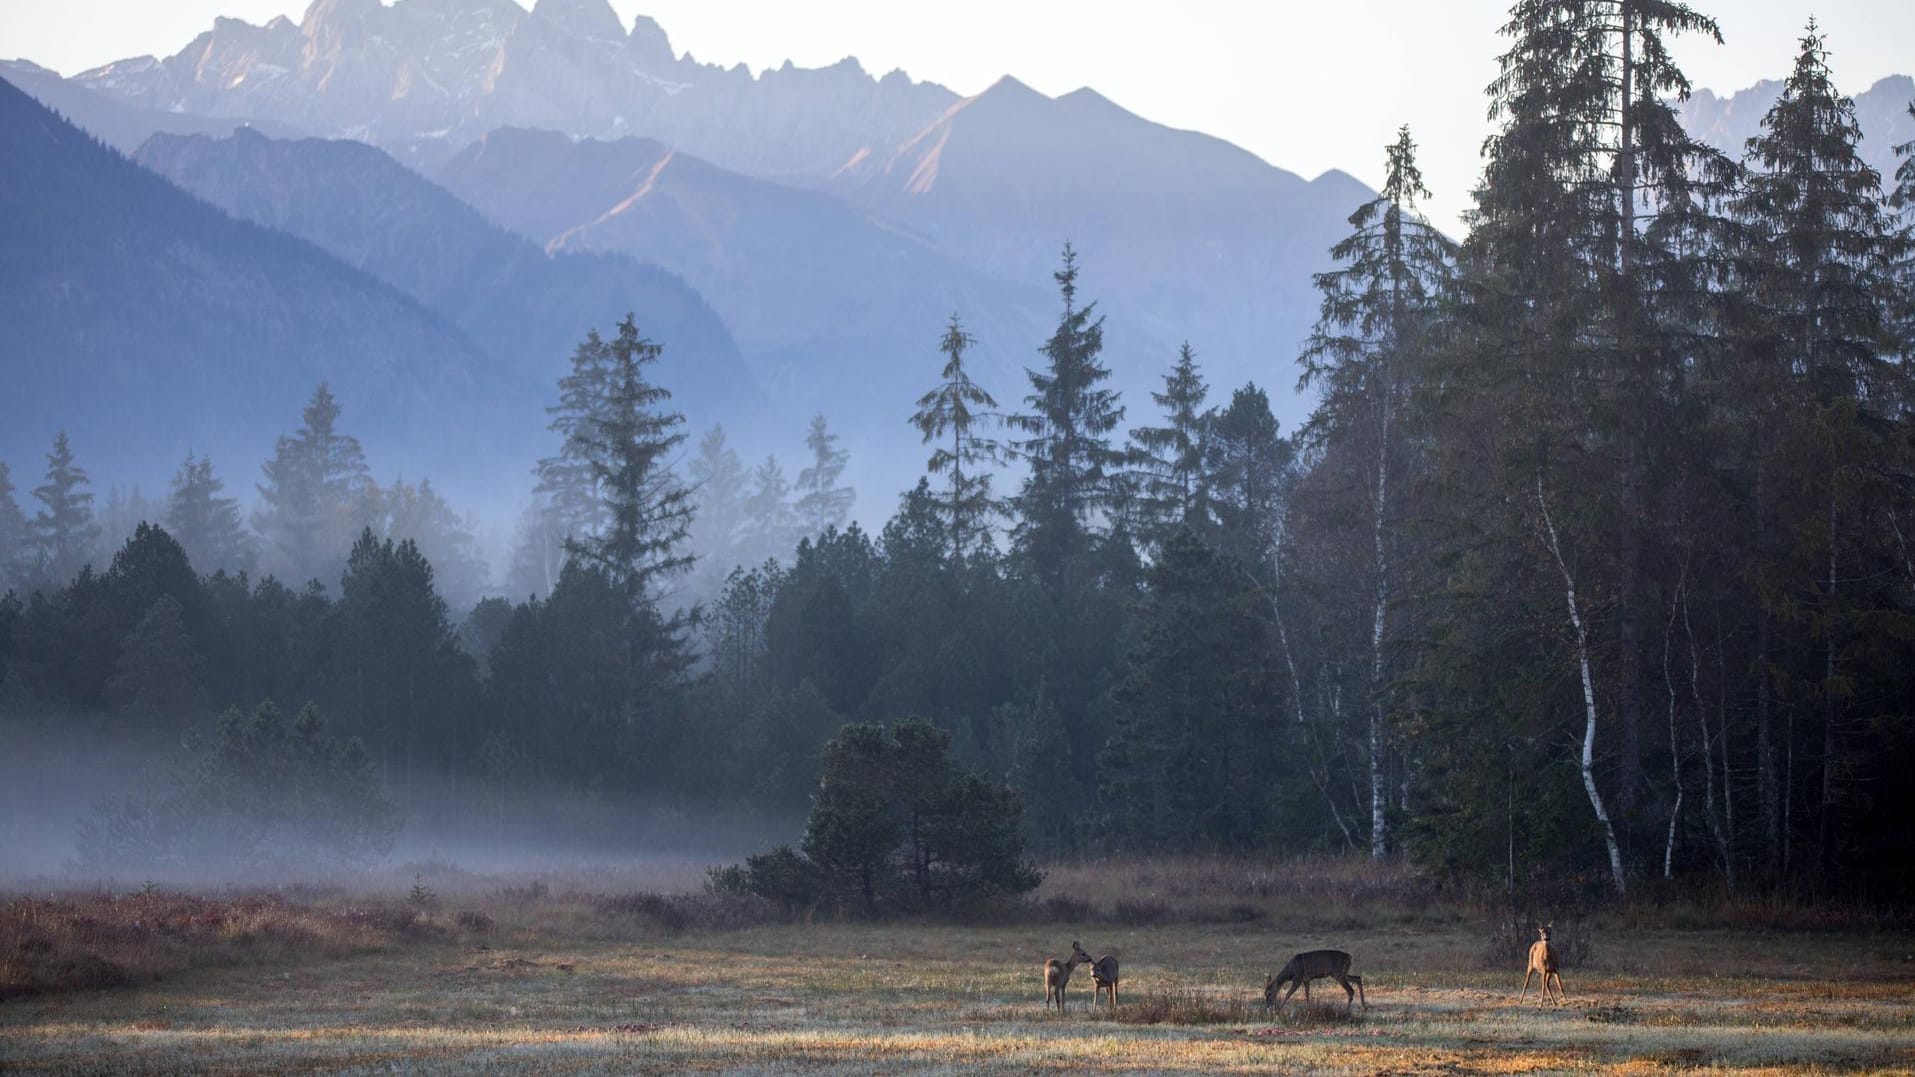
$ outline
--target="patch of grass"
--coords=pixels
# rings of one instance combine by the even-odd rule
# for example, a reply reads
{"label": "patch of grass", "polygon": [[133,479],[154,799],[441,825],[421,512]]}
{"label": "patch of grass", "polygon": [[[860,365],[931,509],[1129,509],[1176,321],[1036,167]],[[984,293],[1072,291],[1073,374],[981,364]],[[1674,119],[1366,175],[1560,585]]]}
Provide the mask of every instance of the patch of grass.
{"label": "patch of grass", "polygon": [[62,991],[99,989],[145,983],[192,967],[238,963],[289,963],[313,957],[338,957],[394,945],[439,931],[412,910],[370,904],[323,908],[295,904],[273,894],[225,899],[145,889],[128,895],[99,894],[65,899],[15,899],[0,906],[0,999]]}
{"label": "patch of grass", "polygon": [[1241,1024],[1254,1020],[1261,1012],[1261,1003],[1252,1004],[1243,998],[1232,998],[1196,988],[1165,988],[1150,991],[1135,999],[1125,999],[1121,1006],[1103,1011],[1113,1020],[1120,1023],[1154,1025],[1163,1024],[1194,1025]]}

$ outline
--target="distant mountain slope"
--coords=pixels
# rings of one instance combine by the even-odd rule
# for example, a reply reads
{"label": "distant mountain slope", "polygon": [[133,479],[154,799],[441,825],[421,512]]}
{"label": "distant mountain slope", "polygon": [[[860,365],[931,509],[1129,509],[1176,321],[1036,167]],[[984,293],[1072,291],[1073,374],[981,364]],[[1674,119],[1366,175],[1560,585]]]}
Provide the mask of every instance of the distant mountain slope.
{"label": "distant mountain slope", "polygon": [[[1007,77],[976,97],[961,101],[911,139],[884,154],[860,156],[840,169],[829,188],[873,214],[901,222],[962,262],[1000,276],[1041,280],[1055,264],[1059,242],[1069,236],[1084,254],[1089,293],[1102,299],[1111,319],[1111,341],[1132,390],[1161,387],[1153,378],[1171,363],[1178,342],[1189,338],[1220,391],[1252,378],[1286,396],[1295,382],[1294,357],[1317,312],[1309,275],[1328,267],[1328,249],[1347,229],[1345,218],[1372,193],[1345,173],[1333,172],[1308,182],[1222,140],[1149,122],[1087,88],[1053,99]],[[1149,405],[1133,392],[1133,407]]]}
{"label": "distant mountain slope", "polygon": [[80,74],[79,82],[149,108],[228,117],[269,116],[314,134],[360,138],[394,148],[401,157],[428,165],[499,125],[542,127],[604,138],[635,134],[659,138],[731,168],[767,175],[822,174],[862,146],[881,144],[920,128],[955,98],[948,90],[893,74],[878,81],[850,61],[815,71],[784,67],[752,78],[741,66],[727,70],[675,55],[662,28],[641,15],[626,34],[607,0],[538,0],[529,13],[512,0],[400,0],[388,7],[375,0],[315,0],[297,25],[281,16],[260,27],[224,17],[171,58],[137,57]]}
{"label": "distant mountain slope", "polygon": [[494,225],[469,205],[372,147],[352,141],[274,140],[243,129],[224,139],[157,135],[133,159],[235,216],[298,236],[399,289],[451,321],[513,376],[551,392],[577,342],[593,327],[606,332],[623,313],[633,312],[645,333],[667,345],[658,375],[696,422],[749,416],[765,401],[728,331],[698,293],[668,272],[615,255],[564,252],[552,257],[533,243]]}
{"label": "distant mountain slope", "polygon": [[713,303],[778,401],[789,408],[822,408],[839,416],[866,411],[897,420],[897,439],[904,440],[903,415],[936,374],[935,341],[952,311],[964,313],[981,339],[979,367],[996,361],[1001,386],[1041,341],[1048,300],[1043,277],[1027,285],[991,278],[940,254],[916,237],[876,223],[831,196],[742,176],[648,139],[576,140],[551,132],[501,128],[454,157],[436,175],[443,184],[489,216],[556,249],[618,251],[662,265],[691,283]]}
{"label": "distant mountain slope", "polygon": [[[248,120],[207,117],[140,106],[90,89],[78,81],[60,78],[59,74],[24,60],[0,61],[0,75],[81,129],[128,155],[156,133],[224,135]],[[299,134],[293,128],[270,121],[262,121],[255,125],[263,132],[286,138]]]}
{"label": "distant mountain slope", "polygon": [[120,156],[0,80],[0,368],[6,371],[6,391],[0,394],[0,456],[30,480],[57,428],[70,430],[76,450],[102,483],[137,481],[156,493],[187,450],[210,453],[236,490],[244,490],[279,434],[297,427],[301,405],[319,380],[329,380],[345,407],[347,428],[361,434],[381,475],[428,476],[460,496],[484,491],[494,471],[528,451],[542,419],[529,385],[503,376],[451,326],[413,301],[302,241],[234,220]]}
{"label": "distant mountain slope", "polygon": [[[1685,127],[1696,136],[1740,159],[1748,139],[1760,133],[1760,124],[1783,90],[1781,81],[1765,79],[1751,87],[1723,97],[1706,88],[1697,91],[1678,108]],[[1862,156],[1890,185],[1899,162],[1892,147],[1915,140],[1915,117],[1909,116],[1908,107],[1915,99],[1915,77],[1897,75],[1882,79],[1854,96],[1858,123],[1863,133]]]}

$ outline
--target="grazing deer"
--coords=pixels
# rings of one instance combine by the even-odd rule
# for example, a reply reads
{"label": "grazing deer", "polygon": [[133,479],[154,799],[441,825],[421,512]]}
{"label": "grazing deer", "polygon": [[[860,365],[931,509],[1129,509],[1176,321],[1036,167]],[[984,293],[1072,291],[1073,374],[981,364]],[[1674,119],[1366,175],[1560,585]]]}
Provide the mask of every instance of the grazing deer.
{"label": "grazing deer", "polygon": [[[1363,995],[1363,978],[1348,972],[1353,958],[1348,954],[1337,950],[1319,950],[1297,953],[1280,972],[1266,981],[1264,995],[1266,1009],[1279,1010],[1301,986],[1305,992],[1306,1006],[1310,1002],[1309,983],[1316,979],[1333,978],[1345,989],[1351,1009],[1360,996],[1367,1011],[1367,997]],[[1280,1002],[1277,997],[1278,992],[1287,982],[1289,989]]]}
{"label": "grazing deer", "polygon": [[1115,956],[1107,955],[1093,962],[1090,969],[1094,986],[1094,994],[1093,1005],[1108,991],[1110,1007],[1114,1008],[1117,1004],[1119,977],[1119,962]]}
{"label": "grazing deer", "polygon": [[1524,999],[1532,976],[1541,973],[1542,992],[1539,996],[1539,1006],[1549,996],[1551,976],[1556,980],[1556,1002],[1567,1001],[1558,967],[1557,956],[1549,941],[1551,925],[1538,925],[1539,939],[1529,948],[1528,961],[1522,991],[1519,995],[1519,1003]]}
{"label": "grazing deer", "polygon": [[1049,959],[1042,968],[1045,988],[1045,1003],[1047,1007],[1054,1001],[1061,1014],[1065,1007],[1065,989],[1076,966],[1080,964],[1092,963],[1093,959],[1083,951],[1079,943],[1073,940],[1071,954],[1067,960]]}

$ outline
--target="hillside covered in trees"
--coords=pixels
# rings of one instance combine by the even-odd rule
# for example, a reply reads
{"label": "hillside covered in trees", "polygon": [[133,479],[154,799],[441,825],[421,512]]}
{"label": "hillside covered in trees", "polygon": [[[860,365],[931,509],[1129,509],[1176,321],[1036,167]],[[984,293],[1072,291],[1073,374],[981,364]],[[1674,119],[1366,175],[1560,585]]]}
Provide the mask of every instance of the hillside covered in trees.
{"label": "hillside covered in trees", "polygon": [[[510,600],[472,583],[470,533],[424,480],[379,487],[323,386],[266,469],[250,531],[203,459],[183,467],[170,503],[104,561],[83,472],[63,437],[28,503],[0,476],[0,721],[19,738],[192,739],[228,707],[317,705],[331,731],[364,745],[348,777],[378,783],[411,825],[630,844],[658,820],[752,811],[795,827],[818,792],[822,749],[846,723],[925,719],[961,765],[1014,794],[1029,847],[1047,856],[1202,849],[1271,855],[1356,849],[1514,888],[1564,876],[1622,893],[1653,879],[1907,902],[1915,876],[1906,829],[1915,795],[1895,779],[1915,762],[1915,389],[1907,365],[1915,346],[1915,158],[1882,177],[1857,154],[1858,128],[1811,23],[1782,92],[1741,156],[1723,155],[1683,130],[1671,39],[1717,33],[1712,19],[1680,5],[1526,0],[1514,6],[1491,98],[1498,125],[1460,242],[1429,225],[1410,131],[1387,145],[1388,180],[1325,257],[1319,321],[1302,355],[1273,357],[1267,384],[1210,385],[1198,325],[1146,401],[1113,390],[1099,306],[1066,243],[1055,271],[1054,327],[1019,384],[985,384],[967,364],[966,311],[925,329],[920,397],[896,408],[924,436],[925,474],[876,534],[850,523],[843,453],[822,416],[808,430],[808,464],[788,481],[775,458],[753,470],[714,431],[690,432],[656,373],[662,347],[630,318],[582,341],[551,400],[553,442],[519,541]],[[1307,424],[1282,430],[1265,389],[1297,379],[1319,395]]]}

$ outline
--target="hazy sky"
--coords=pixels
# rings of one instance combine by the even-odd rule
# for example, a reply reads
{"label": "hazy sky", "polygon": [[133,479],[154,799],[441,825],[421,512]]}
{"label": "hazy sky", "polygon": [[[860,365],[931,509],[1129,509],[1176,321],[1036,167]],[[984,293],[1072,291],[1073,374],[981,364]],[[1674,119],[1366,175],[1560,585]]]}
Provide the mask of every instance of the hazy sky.
{"label": "hazy sky", "polygon": [[[1376,185],[1384,146],[1400,123],[1410,124],[1418,140],[1437,218],[1452,222],[1477,174],[1479,144],[1488,130],[1482,89],[1493,76],[1505,0],[1388,0],[1306,4],[1205,0],[1146,5],[1094,0],[828,0],[612,0],[626,23],[641,10],[659,19],[678,49],[723,64],[820,66],[853,54],[874,74],[895,68],[972,94],[1007,72],[1051,95],[1088,85],[1150,119],[1216,134],[1307,177],[1336,166]],[[1696,5],[1720,18],[1726,45],[1684,39],[1676,55],[1697,86],[1729,91],[1786,72],[1801,28],[1811,13],[1822,22],[1843,89],[1857,94],[1885,75],[1915,73],[1915,3],[1908,0],[1702,0]],[[0,0],[0,56],[22,56],[67,74],[128,55],[174,53],[222,13],[258,23],[282,13],[298,19],[304,7],[293,0]]]}

